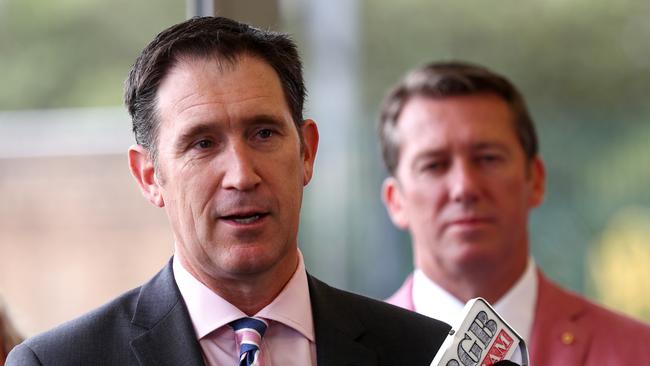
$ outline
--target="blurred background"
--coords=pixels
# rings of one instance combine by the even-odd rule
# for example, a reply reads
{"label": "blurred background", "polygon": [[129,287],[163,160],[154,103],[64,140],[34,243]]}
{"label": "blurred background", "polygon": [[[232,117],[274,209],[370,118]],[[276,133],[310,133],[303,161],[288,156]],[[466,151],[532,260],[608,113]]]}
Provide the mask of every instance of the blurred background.
{"label": "blurred background", "polygon": [[309,93],[306,115],[318,121],[321,139],[314,180],[307,188],[299,242],[311,273],[334,285],[377,298],[387,297],[413,268],[408,235],[393,228],[379,199],[379,189],[385,175],[376,138],[377,107],[386,92],[408,69],[431,60],[458,59],[480,63],[509,77],[522,91],[535,118],[548,171],[547,201],[532,216],[532,250],[537,261],[552,279],[595,300],[650,322],[650,102],[650,3],[640,0],[455,1],[392,0],[138,0],[0,0],[0,292],[19,330],[30,336],[85,312],[148,279],[162,267],[171,255],[172,239],[163,211],[146,203],[129,174],[125,152],[133,141],[129,116],[121,104],[122,83],[135,57],[157,32],[192,15],[216,13],[292,34],[302,50]]}

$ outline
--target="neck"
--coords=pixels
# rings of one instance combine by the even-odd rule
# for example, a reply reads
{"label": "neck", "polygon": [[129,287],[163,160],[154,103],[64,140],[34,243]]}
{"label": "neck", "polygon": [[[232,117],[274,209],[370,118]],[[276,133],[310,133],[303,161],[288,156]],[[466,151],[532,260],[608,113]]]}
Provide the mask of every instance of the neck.
{"label": "neck", "polygon": [[247,315],[252,316],[256,314],[274,300],[290,280],[298,267],[298,253],[296,249],[295,255],[291,255],[268,270],[260,273],[231,275],[227,276],[213,276],[199,270],[183,257],[179,258],[181,265],[194,277],[218,295],[236,307]]}

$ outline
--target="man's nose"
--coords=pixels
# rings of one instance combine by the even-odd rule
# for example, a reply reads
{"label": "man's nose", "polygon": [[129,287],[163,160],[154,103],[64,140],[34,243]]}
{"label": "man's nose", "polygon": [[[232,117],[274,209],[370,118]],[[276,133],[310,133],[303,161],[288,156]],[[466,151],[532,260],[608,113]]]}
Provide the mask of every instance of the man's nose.
{"label": "man's nose", "polygon": [[470,162],[459,161],[454,164],[448,176],[450,199],[454,202],[466,205],[470,205],[478,201],[480,194],[480,178],[478,173]]}
{"label": "man's nose", "polygon": [[223,161],[225,169],[222,183],[223,189],[235,189],[241,191],[253,190],[261,181],[261,178],[258,173],[256,168],[254,152],[251,151],[243,144],[236,143],[231,145]]}

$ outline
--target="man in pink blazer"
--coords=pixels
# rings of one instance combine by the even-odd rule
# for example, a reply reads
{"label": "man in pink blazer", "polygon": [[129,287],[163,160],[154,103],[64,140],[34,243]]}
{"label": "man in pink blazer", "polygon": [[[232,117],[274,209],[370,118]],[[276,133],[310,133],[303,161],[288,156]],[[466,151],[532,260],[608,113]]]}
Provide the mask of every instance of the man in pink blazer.
{"label": "man in pink blazer", "polygon": [[492,304],[527,342],[532,366],[561,365],[650,365],[650,326],[603,308],[550,282],[536,265],[529,252],[528,217],[530,210],[541,204],[544,196],[545,169],[539,153],[535,129],[522,96],[508,80],[480,66],[458,62],[427,64],[410,72],[389,94],[383,104],[380,119],[380,137],[384,160],[390,175],[384,182],[382,196],[392,221],[398,227],[411,233],[415,270],[388,302],[456,325],[466,300],[481,296]]}

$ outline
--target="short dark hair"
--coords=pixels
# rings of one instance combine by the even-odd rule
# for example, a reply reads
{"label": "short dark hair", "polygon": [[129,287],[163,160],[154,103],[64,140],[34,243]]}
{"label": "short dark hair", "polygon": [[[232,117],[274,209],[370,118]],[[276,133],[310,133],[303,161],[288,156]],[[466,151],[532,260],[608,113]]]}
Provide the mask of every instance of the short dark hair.
{"label": "short dark hair", "polygon": [[397,122],[404,107],[411,98],[418,96],[437,98],[482,94],[495,94],[507,102],[514,116],[514,126],[517,136],[527,158],[530,162],[538,153],[538,141],[534,125],[522,96],[513,84],[504,77],[481,66],[468,63],[455,61],[456,62],[435,62],[424,65],[409,72],[389,93],[382,103],[379,124],[379,132],[384,162],[389,173],[395,175],[399,160],[400,145],[397,134]]}
{"label": "short dark hair", "polygon": [[272,66],[280,80],[289,109],[302,141],[302,136],[300,126],[303,122],[303,107],[306,94],[302,72],[302,64],[295,44],[287,34],[262,30],[224,17],[195,17],[170,27],[157,35],[143,50],[134,63],[125,82],[124,89],[124,102],[132,118],[133,130],[136,142],[146,148],[152,155],[152,159],[156,162],[159,120],[156,107],[158,88],[170,69],[183,57],[216,57],[221,61],[236,63],[239,56],[246,55],[257,57]]}

